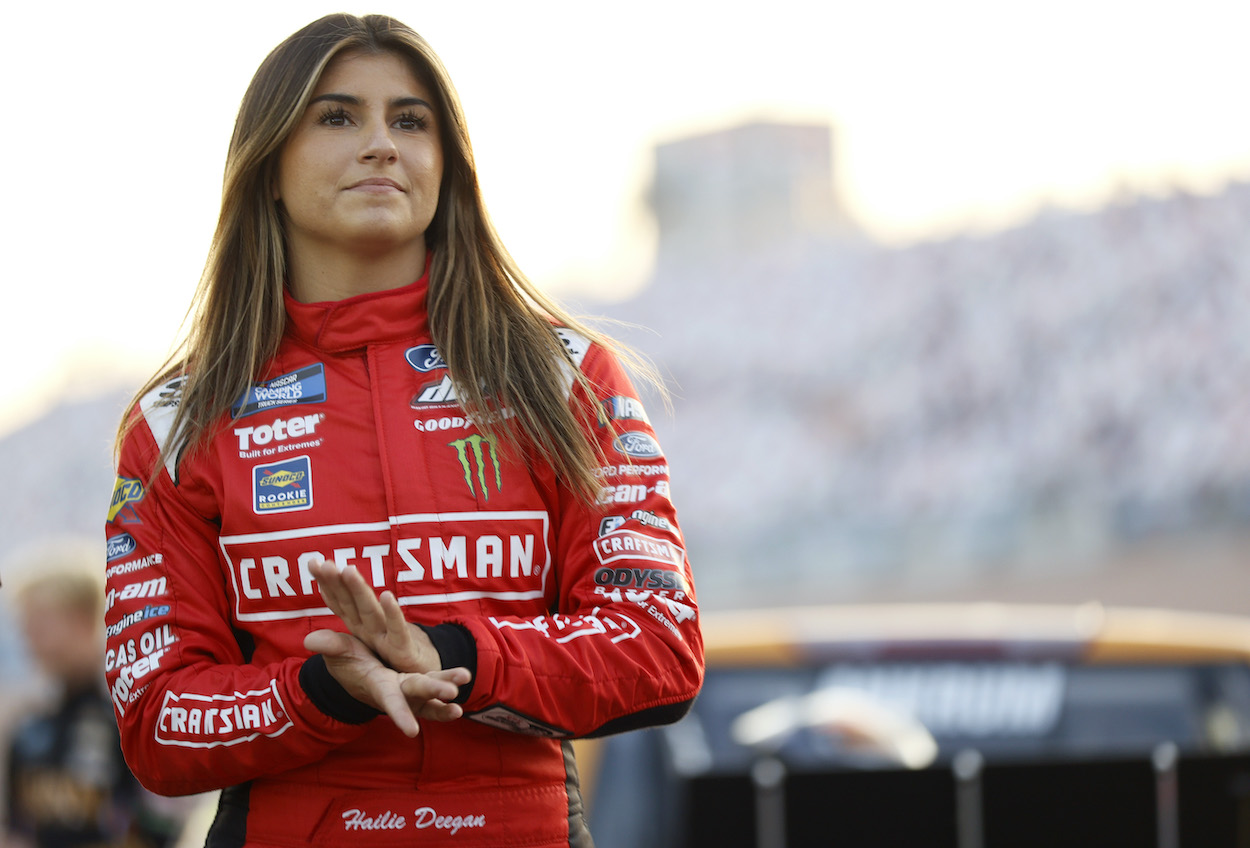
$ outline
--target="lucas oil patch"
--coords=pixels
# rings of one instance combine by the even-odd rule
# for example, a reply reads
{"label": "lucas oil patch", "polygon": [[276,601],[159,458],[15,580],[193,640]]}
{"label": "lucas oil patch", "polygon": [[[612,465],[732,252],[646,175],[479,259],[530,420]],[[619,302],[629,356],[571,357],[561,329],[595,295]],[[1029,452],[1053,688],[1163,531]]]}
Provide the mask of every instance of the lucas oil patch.
{"label": "lucas oil patch", "polygon": [[253,467],[253,509],[256,514],[267,514],[311,509],[313,503],[311,480],[311,461],[307,455]]}

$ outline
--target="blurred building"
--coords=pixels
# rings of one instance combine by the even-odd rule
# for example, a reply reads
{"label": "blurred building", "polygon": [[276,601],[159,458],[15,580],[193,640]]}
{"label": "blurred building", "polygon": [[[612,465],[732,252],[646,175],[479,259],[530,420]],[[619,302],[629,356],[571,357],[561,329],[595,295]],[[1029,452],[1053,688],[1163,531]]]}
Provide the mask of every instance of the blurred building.
{"label": "blurred building", "polygon": [[822,238],[850,232],[853,228],[838,199],[835,184],[832,128],[824,125],[798,125],[756,122],[665,143],[656,148],[654,182],[651,200],[659,229],[659,265],[683,264],[706,254],[767,250],[799,239]]}

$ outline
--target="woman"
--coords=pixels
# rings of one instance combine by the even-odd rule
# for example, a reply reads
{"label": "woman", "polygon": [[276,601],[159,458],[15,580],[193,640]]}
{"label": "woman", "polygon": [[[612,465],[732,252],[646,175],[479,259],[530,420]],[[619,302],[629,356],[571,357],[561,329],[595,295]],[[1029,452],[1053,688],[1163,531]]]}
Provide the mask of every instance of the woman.
{"label": "woman", "polygon": [[119,437],[118,478],[108,516],[109,588],[107,675],[128,761],[143,784],[160,793],[181,794],[225,787],[209,845],[589,845],[568,740],[677,720],[702,683],[702,648],[689,573],[668,490],[668,470],[640,402],[604,339],[581,326],[527,284],[491,229],[481,202],[461,108],[441,62],[419,36],[391,18],[333,15],[292,34],[262,63],[243,100],[227,160],[222,211],[187,342],[179,356],[144,388]]}

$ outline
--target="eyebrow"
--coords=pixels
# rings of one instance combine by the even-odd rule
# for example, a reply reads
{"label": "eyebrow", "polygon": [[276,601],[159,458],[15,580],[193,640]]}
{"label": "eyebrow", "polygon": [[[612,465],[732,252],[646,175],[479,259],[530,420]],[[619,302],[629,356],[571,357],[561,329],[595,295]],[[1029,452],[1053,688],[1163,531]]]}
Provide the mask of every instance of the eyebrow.
{"label": "eyebrow", "polygon": [[[348,105],[359,106],[362,102],[360,98],[353,95],[337,93],[326,93],[312,98],[309,102],[310,105],[321,102],[334,102]],[[424,99],[413,96],[405,96],[392,99],[388,104],[393,108],[398,107],[421,106],[434,111],[432,105]]]}

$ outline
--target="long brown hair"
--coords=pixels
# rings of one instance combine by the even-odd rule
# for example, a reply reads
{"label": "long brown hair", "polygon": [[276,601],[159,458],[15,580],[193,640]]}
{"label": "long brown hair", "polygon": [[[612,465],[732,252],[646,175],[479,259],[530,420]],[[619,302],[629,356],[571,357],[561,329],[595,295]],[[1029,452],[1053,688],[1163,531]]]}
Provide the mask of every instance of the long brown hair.
{"label": "long brown hair", "polygon": [[[565,326],[612,349],[644,379],[663,391],[651,368],[631,351],[583,324],[528,282],[496,234],[482,202],[463,110],[445,67],[426,41],[409,27],[389,17],[336,14],[321,18],[288,37],[264,59],[243,97],[227,156],[221,211],[208,259],[191,308],[188,337],[138,394],[140,398],[176,374],[186,375],[174,421],[156,468],[205,445],[231,404],[244,393],[278,349],[286,322],[282,293],[286,275],[286,244],[281,214],[271,192],[280,152],[304,111],[321,76],[333,58],[347,50],[393,53],[406,60],[435,97],[445,169],[436,213],[424,236],[432,254],[427,301],[432,338],[448,367],[462,406],[488,431],[498,430],[516,448],[518,426],[538,455],[588,503],[597,493],[595,468],[603,462],[587,432],[588,421],[604,417],[581,370],[573,367],[553,325]],[[585,403],[569,404],[569,374],[585,391]],[[505,427],[493,411],[503,408],[513,417]],[[118,444],[136,420],[132,416],[122,423]]]}

